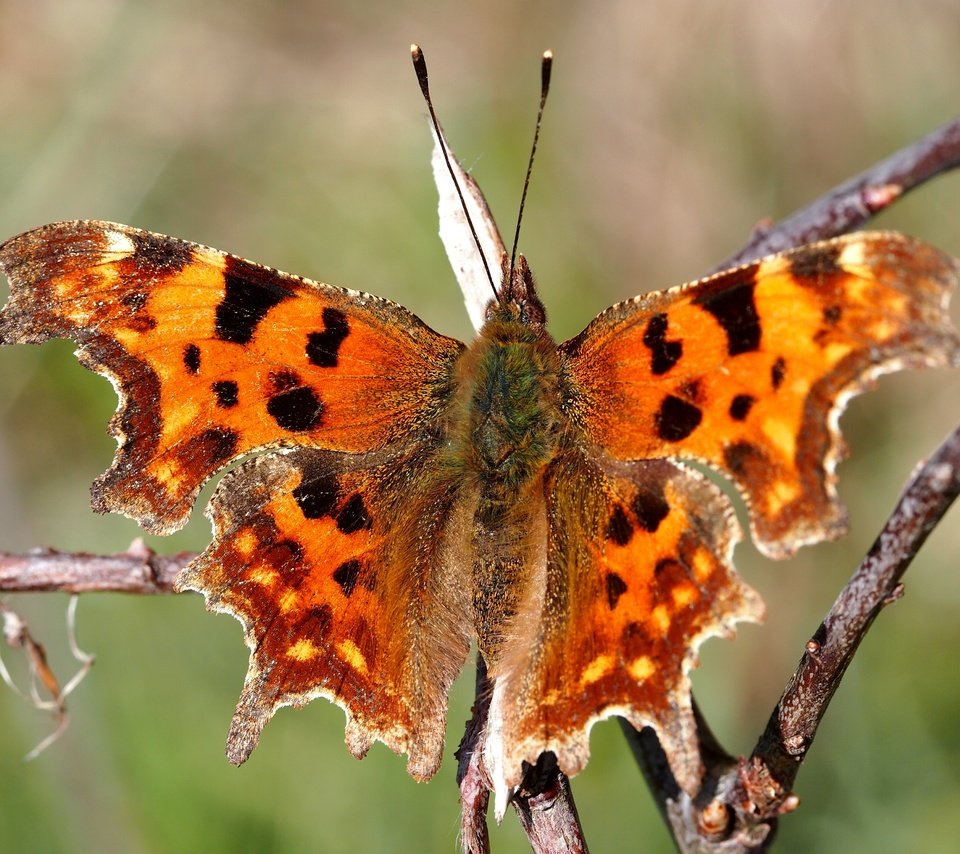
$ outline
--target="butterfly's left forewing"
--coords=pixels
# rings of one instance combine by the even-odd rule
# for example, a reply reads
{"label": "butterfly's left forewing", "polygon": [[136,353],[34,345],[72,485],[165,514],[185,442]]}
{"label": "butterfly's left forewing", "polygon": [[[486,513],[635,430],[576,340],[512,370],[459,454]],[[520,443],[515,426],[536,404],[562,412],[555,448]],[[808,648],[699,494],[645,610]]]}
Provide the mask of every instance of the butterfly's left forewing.
{"label": "butterfly's left forewing", "polygon": [[836,422],[845,402],[880,374],[905,368],[952,365],[960,362],[960,345],[947,313],[947,301],[960,276],[956,261],[930,246],[895,233],[857,233],[793,250],[672,290],[641,296],[606,310],[577,337],[562,344],[571,380],[571,415],[588,440],[620,459],[689,458],[709,463],[733,479],[748,500],[754,540],[769,556],[784,557],[801,545],[837,536],[844,530],[844,515],[836,499],[834,469],[843,449]]}

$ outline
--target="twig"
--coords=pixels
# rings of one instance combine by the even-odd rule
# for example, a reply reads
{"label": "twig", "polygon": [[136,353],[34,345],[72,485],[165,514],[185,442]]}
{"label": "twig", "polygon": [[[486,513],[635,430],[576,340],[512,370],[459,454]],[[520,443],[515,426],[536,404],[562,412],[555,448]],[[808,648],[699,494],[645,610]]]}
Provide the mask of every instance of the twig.
{"label": "twig", "polygon": [[772,226],[758,228],[744,247],[713,269],[718,271],[757,259],[764,256],[855,230],[908,192],[946,171],[960,166],[960,116],[828,192],[810,204]]}
{"label": "twig", "polygon": [[37,549],[24,554],[0,553],[0,593],[51,592],[85,593],[90,592],[118,592],[145,595],[174,593],[173,582],[179,570],[196,555],[189,553],[181,553],[170,556],[161,556],[148,549],[139,538],[133,542],[127,551],[109,556],[61,552],[51,549]]}
{"label": "twig", "polygon": [[551,752],[541,756],[536,766],[529,769],[519,790],[514,796],[511,802],[535,854],[587,854],[587,847],[568,778],[558,770],[555,758]]}
{"label": "twig", "polygon": [[486,666],[482,656],[478,652],[477,657],[475,699],[471,718],[466,724],[464,736],[456,754],[458,761],[457,781],[461,798],[461,844],[464,854],[490,854],[489,837],[486,822],[486,815],[492,786],[483,768],[481,747],[483,732],[487,722],[492,686],[487,676]]}
{"label": "twig", "polygon": [[960,426],[913,475],[884,528],[810,640],[798,665],[741,775],[744,793],[753,805],[758,819],[765,820],[779,813],[830,702],[856,650],[881,610],[902,596],[901,578],[926,539],[960,493]]}

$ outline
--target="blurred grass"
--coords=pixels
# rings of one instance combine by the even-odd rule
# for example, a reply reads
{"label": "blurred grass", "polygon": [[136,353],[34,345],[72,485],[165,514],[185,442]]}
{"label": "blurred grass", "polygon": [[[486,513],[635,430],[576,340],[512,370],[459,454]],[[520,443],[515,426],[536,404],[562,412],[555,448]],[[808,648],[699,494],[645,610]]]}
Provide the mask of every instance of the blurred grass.
{"label": "blurred grass", "polygon": [[[446,334],[470,334],[438,239],[424,110],[405,51],[413,38],[427,51],[437,104],[454,148],[477,175],[505,232],[510,232],[534,115],[539,51],[551,46],[557,55],[554,84],[522,239],[559,339],[574,333],[611,301],[694,277],[738,246],[761,216],[781,216],[957,113],[956,10],[947,2],[654,4],[621,2],[533,4],[124,2],[119,0],[1,0],[0,5],[0,234],[70,217],[114,219],[204,242],[286,270],[391,296]],[[0,851],[50,852],[456,850],[457,808],[451,757],[472,696],[469,675],[453,693],[447,761],[434,783],[417,786],[382,746],[359,764],[342,748],[342,713],[325,702],[278,714],[250,762],[238,772],[223,759],[222,742],[247,661],[237,623],[204,613],[199,596],[149,600],[107,595],[83,598],[79,614],[80,643],[98,654],[95,670],[71,703],[73,726],[62,741],[31,765],[18,760],[48,732],[49,722],[0,689]],[[881,617],[847,677],[797,783],[803,809],[782,822],[778,851],[954,851],[959,834],[960,690],[955,653],[960,637],[955,511],[933,536],[907,578],[907,597]],[[767,625],[743,628],[736,643],[708,643],[695,679],[699,699],[725,745],[748,751],[809,635],[885,518],[907,473],[957,421],[955,372],[884,379],[878,392],[855,401],[843,423],[854,457],[841,468],[841,492],[851,514],[851,536],[775,566],[741,545],[738,565],[769,602]],[[0,352],[0,549],[46,545],[99,552],[124,548],[139,530],[128,520],[91,515],[87,486],[108,464],[114,444],[102,430],[116,403],[109,384],[77,367],[65,343]],[[574,788],[593,851],[673,850],[615,726],[594,730],[594,757]],[[908,230],[960,255],[958,177],[949,175],[899,204],[877,224]],[[65,674],[64,597],[33,596],[14,599]],[[209,529],[199,515],[183,533],[150,543],[162,551],[203,548]],[[527,850],[510,818],[493,835],[497,851]]]}

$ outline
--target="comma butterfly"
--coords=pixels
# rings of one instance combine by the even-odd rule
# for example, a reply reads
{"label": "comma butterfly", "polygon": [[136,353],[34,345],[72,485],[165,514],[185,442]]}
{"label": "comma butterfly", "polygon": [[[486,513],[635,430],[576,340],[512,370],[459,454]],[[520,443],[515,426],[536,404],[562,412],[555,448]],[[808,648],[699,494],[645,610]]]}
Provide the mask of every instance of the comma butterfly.
{"label": "comma butterfly", "polygon": [[156,534],[184,525],[202,486],[222,469],[246,457],[223,478],[210,503],[214,542],[180,574],[177,587],[204,593],[208,608],[239,618],[252,654],[226,746],[231,762],[244,762],[276,709],[324,696],[345,709],[347,747],[359,758],[378,740],[409,757],[408,771],[419,780],[435,774],[441,758],[448,691],[475,642],[494,686],[482,751],[502,807],[527,764],[550,750],[568,775],[585,766],[591,725],[613,714],[656,729],[680,786],[693,793],[701,775],[688,678],[700,642],[762,615],[761,599],[734,572],[730,558],[740,532],[729,501],[715,484],[682,460],[704,462],[732,480],[747,502],[754,541],[769,557],[787,557],[800,545],[836,537],[845,526],[833,472],[843,450],[836,423],[846,401],[886,371],[960,363],[960,347],[945,308],[960,271],[953,258],[897,233],[857,233],[785,252],[670,290],[635,297],[605,310],[576,337],[557,345],[545,328],[545,314],[523,255],[511,266],[498,238],[503,278],[471,345],[437,334],[403,307],[379,297],[290,275],[203,246],[105,221],[47,224],[0,246],[0,265],[11,281],[11,296],[0,317],[0,344],[73,338],[81,363],[113,381],[121,401],[109,428],[120,444],[114,462],[93,486],[93,508],[125,514]]}

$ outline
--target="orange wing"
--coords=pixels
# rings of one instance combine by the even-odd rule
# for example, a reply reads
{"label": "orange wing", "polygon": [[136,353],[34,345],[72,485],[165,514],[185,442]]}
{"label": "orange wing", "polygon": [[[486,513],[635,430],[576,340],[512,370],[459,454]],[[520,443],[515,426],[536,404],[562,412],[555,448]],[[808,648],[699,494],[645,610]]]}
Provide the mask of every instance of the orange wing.
{"label": "orange wing", "polygon": [[351,455],[306,449],[261,455],[224,477],[209,505],[216,537],[210,547],[178,576],[177,587],[203,592],[209,609],[229,613],[242,621],[251,655],[249,669],[227,743],[228,758],[239,765],[256,745],[261,731],[278,706],[303,704],[320,695],[332,700],[347,711],[347,744],[352,753],[362,757],[375,739],[397,752],[409,753],[408,771],[420,780],[432,776],[441,760],[448,689],[468,655],[472,634],[469,597],[447,539],[448,518],[455,505],[455,484],[440,480],[436,442],[399,455]]}
{"label": "orange wing", "polygon": [[490,674],[496,678],[483,754],[503,807],[509,789],[520,782],[522,762],[535,763],[542,752],[553,751],[563,772],[574,775],[586,764],[589,753],[588,733],[594,722],[615,715],[624,717],[637,727],[655,726],[677,779],[689,792],[697,791],[701,770],[687,675],[701,642],[711,636],[731,634],[735,622],[762,618],[763,602],[732,570],[731,556],[740,532],[728,499],[701,474],[665,460],[625,463],[575,452],[567,454],[549,467],[544,483],[547,521],[546,582],[539,614],[523,616],[529,629]]}
{"label": "orange wing", "polygon": [[785,557],[803,544],[837,536],[844,530],[844,514],[836,499],[833,471],[844,450],[836,425],[844,403],[882,373],[910,367],[951,365],[960,362],[957,337],[946,312],[946,301],[958,278],[958,262],[927,245],[894,233],[860,233],[806,246],[669,291],[641,296],[603,311],[579,336],[564,343],[573,390],[572,416],[591,440],[621,460],[680,457],[704,460],[732,478],[748,499],[755,542],[768,556]]}
{"label": "orange wing", "polygon": [[0,316],[0,343],[36,343],[58,337],[73,338],[80,346],[77,354],[86,366],[111,378],[122,400],[110,427],[120,446],[112,466],[93,486],[94,509],[124,513],[156,533],[166,533],[184,525],[200,487],[217,471],[251,450],[294,444],[356,453],[376,450],[405,437],[422,434],[424,425],[438,412],[449,393],[452,366],[464,345],[435,333],[402,307],[380,298],[295,277],[205,247],[120,225],[82,221],[49,225],[11,239],[0,247],[0,265],[11,281],[11,298]]}

